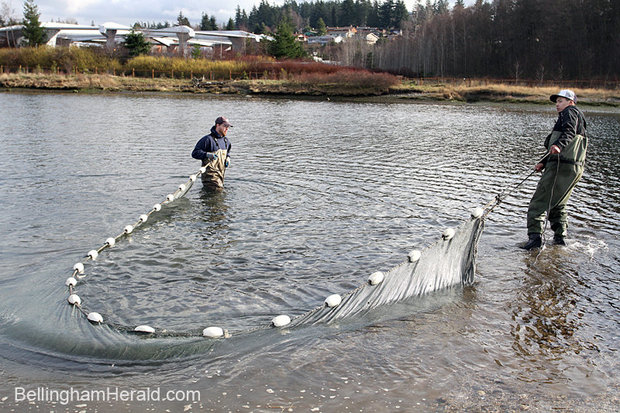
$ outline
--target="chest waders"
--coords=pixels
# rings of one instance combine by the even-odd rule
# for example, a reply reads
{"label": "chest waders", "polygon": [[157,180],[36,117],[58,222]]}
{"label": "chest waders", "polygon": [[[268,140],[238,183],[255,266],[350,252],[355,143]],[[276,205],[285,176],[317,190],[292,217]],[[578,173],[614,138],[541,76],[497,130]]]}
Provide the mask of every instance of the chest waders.
{"label": "chest waders", "polygon": [[[587,137],[582,135],[576,135],[564,149],[558,154],[549,156],[547,163],[528,208],[527,221],[528,234],[542,234],[544,227],[545,212],[555,236],[565,237],[567,229],[567,219],[566,206],[573,189],[583,174],[587,148]],[[552,143],[556,141],[561,135],[561,131],[553,131],[546,143],[548,151]]]}
{"label": "chest waders", "polygon": [[224,178],[226,169],[225,164],[227,153],[227,149],[219,149],[214,153],[217,155],[217,159],[211,160],[204,159],[202,162],[202,166],[206,167],[206,172],[201,175],[203,184],[206,188],[215,189],[222,189],[224,186]]}

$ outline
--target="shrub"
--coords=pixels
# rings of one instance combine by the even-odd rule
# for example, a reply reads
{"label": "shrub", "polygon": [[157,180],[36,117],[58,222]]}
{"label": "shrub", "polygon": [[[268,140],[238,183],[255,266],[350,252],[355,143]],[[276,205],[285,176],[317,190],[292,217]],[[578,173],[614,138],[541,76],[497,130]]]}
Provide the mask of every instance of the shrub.
{"label": "shrub", "polygon": [[94,48],[62,47],[55,47],[42,46],[38,47],[25,47],[17,49],[0,49],[0,64],[14,68],[18,66],[39,67],[43,70],[54,71],[58,68],[68,72],[73,71],[75,67],[79,71],[86,72],[93,72],[96,70],[102,71],[115,69],[118,70],[122,67],[119,62],[106,56],[100,49]]}

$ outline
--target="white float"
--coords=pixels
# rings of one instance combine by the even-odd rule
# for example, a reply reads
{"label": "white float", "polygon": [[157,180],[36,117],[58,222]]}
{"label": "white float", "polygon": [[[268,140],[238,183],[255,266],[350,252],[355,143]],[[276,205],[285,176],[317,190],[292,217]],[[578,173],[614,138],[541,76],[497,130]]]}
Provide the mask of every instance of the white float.
{"label": "white float", "polygon": [[473,209],[471,213],[471,216],[476,219],[481,218],[484,212],[483,208],[477,207]]}
{"label": "white float", "polygon": [[78,273],[83,274],[84,272],[84,265],[80,262],[78,263],[76,263],[73,267],[73,269],[77,271]]}
{"label": "white float", "polygon": [[421,256],[421,252],[418,250],[412,250],[408,255],[408,259],[411,263],[415,262],[419,260]]}
{"label": "white float", "polygon": [[115,242],[115,238],[109,237],[111,238],[107,238],[105,242],[109,247],[113,247],[114,246],[116,241]]}
{"label": "white float", "polygon": [[142,214],[141,216],[140,214],[139,220],[141,223],[145,223],[148,219],[148,215],[146,214]]}
{"label": "white float", "polygon": [[66,286],[72,286],[72,287],[76,286],[77,282],[77,280],[73,277],[68,277],[65,283]]}
{"label": "white float", "polygon": [[207,167],[206,169],[206,165],[205,167],[201,167],[200,170],[200,172],[204,174],[205,172],[206,174]]}
{"label": "white float", "polygon": [[182,185],[179,185],[178,189],[182,192],[186,190],[186,185],[184,184],[180,184]]}
{"label": "white float", "polygon": [[99,254],[98,253],[96,250],[92,250],[87,253],[87,256],[91,258],[93,261],[96,260]]}
{"label": "white float", "polygon": [[222,328],[218,327],[208,327],[204,329],[202,333],[204,337],[215,338],[221,337],[224,335],[224,331]]}
{"label": "white float", "polygon": [[151,334],[155,332],[155,330],[153,327],[146,325],[140,325],[136,327],[135,327],[134,331],[136,332],[145,333]]}
{"label": "white float", "polygon": [[444,230],[442,234],[442,238],[447,241],[453,238],[455,234],[455,230],[451,228],[448,228]]}
{"label": "white float", "polygon": [[125,226],[123,231],[124,231],[125,234],[129,234],[133,232],[134,228],[132,225],[128,225],[126,226]]}
{"label": "white float", "polygon": [[101,323],[103,322],[103,318],[100,313],[95,312],[91,312],[87,315],[87,319],[92,322],[95,323]]}
{"label": "white float", "polygon": [[75,305],[80,306],[81,304],[81,298],[76,294],[72,294],[68,297],[68,301],[71,305]]}
{"label": "white float", "polygon": [[331,308],[340,305],[342,301],[342,297],[338,294],[332,294],[326,298],[325,303],[326,306]]}
{"label": "white float", "polygon": [[162,207],[161,204],[157,203],[159,204],[155,204],[153,207],[153,210],[156,211],[160,211]]}
{"label": "white float", "polygon": [[195,174],[189,176],[190,181],[195,182],[195,181],[197,177]]}
{"label": "white float", "polygon": [[173,199],[175,199],[173,194],[168,194],[166,197],[166,201],[171,202],[175,200]]}
{"label": "white float", "polygon": [[380,271],[378,271],[373,273],[369,276],[368,281],[370,285],[376,285],[380,283],[384,280],[384,273]]}
{"label": "white float", "polygon": [[291,320],[289,316],[285,315],[281,315],[274,317],[272,320],[272,325],[275,327],[282,327],[287,325],[290,324]]}

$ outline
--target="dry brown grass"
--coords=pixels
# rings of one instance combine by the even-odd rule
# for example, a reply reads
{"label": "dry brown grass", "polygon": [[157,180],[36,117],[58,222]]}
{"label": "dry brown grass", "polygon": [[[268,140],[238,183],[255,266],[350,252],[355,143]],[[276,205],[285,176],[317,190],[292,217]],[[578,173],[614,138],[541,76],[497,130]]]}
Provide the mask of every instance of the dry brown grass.
{"label": "dry brown grass", "polygon": [[[195,88],[189,79],[151,78],[89,74],[67,75],[24,73],[0,74],[0,88],[26,88],[35,89],[100,91],[139,91],[208,93],[221,94],[236,94],[241,93],[307,95],[314,96],[368,96],[386,94],[400,94],[400,98],[427,100],[450,100],[468,102],[484,101],[526,103],[548,103],[550,95],[558,91],[560,87],[532,87],[501,84],[487,84],[487,82],[473,82],[449,84],[441,83],[418,85],[413,82],[401,82],[395,76],[356,71],[352,72],[340,71],[333,73],[312,73],[288,76],[279,80],[245,80],[214,82],[206,87]],[[581,88],[574,88],[580,104],[620,106],[620,90]]]}
{"label": "dry brown grass", "polygon": [[155,79],[137,78],[107,75],[87,74],[70,75],[38,74],[33,73],[27,74],[14,73],[8,74],[4,73],[0,75],[0,87],[11,88],[47,89],[68,90],[90,90],[117,91],[122,90],[145,91],[168,91],[179,90],[189,84],[189,80],[167,79]]}
{"label": "dry brown grass", "polygon": [[[558,86],[532,86],[512,85],[501,83],[491,84],[483,80],[478,81],[469,80],[465,82],[459,82],[451,84],[445,83],[439,83],[420,85],[413,83],[405,83],[395,90],[402,92],[415,92],[420,95],[435,99],[465,101],[469,102],[478,101],[492,101],[538,103],[549,103],[549,96],[566,87]],[[598,105],[609,105],[616,106],[620,105],[620,90],[589,88],[577,88],[571,88],[576,93],[579,103]]]}

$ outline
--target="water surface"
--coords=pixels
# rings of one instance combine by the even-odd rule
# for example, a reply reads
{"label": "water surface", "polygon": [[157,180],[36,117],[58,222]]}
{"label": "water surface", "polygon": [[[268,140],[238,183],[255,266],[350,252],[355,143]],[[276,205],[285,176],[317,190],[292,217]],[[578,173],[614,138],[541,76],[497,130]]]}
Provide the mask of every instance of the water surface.
{"label": "water surface", "polygon": [[[0,406],[15,407],[14,387],[67,389],[98,387],[188,389],[200,391],[200,403],[93,403],[85,407],[137,410],[192,407],[216,410],[373,411],[474,409],[616,410],[618,403],[619,267],[618,230],[620,114],[613,110],[584,109],[591,128],[588,167],[570,202],[569,246],[528,253],[515,248],[525,237],[525,212],[536,183],[535,177],[514,189],[542,153],[542,141],[556,120],[553,106],[524,106],[373,103],[131,95],[0,94],[0,196],[0,360]],[[489,217],[478,249],[478,266],[474,286],[438,292],[334,324],[284,330],[258,329],[279,314],[299,315],[321,304],[331,293],[344,293],[360,285],[373,271],[386,270],[402,261],[410,250],[434,243],[445,227],[460,224],[474,207],[484,205],[505,188],[512,193]],[[187,195],[89,264],[79,291],[86,304],[114,324],[129,326],[148,324],[173,331],[196,332],[209,325],[220,325],[233,333],[230,339],[214,341],[193,337],[146,338],[89,323],[67,304],[65,282],[74,264],[163,199],[200,167],[188,154],[220,114],[231,119],[232,160],[223,193],[206,193],[198,182]],[[50,403],[36,403],[42,410],[55,407]]]}

